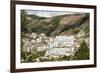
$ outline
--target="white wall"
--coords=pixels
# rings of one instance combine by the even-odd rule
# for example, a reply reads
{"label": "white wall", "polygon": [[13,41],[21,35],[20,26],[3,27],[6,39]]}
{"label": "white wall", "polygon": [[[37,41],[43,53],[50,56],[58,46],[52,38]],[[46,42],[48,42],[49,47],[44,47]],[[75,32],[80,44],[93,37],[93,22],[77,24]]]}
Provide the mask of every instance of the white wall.
{"label": "white wall", "polygon": [[[0,73],[10,73],[10,0],[0,0]],[[48,71],[44,71],[34,72],[35,73],[57,73],[55,72],[60,73],[60,72],[65,73],[99,73],[100,71],[100,56],[99,58],[100,53],[98,52],[100,52],[100,48],[99,44],[100,42],[100,38],[98,38],[97,43],[97,62],[98,60],[97,64],[97,68],[90,68],[74,69],[70,69],[66,70],[68,69],[62,70],[58,70]],[[97,26],[98,36],[96,37],[100,37],[99,30],[100,32],[100,19],[99,21],[100,17],[100,0],[31,0],[34,1],[52,2],[65,3],[69,3],[82,4],[97,5],[97,12],[98,10],[97,19]],[[32,73],[33,73],[33,72],[29,72]]]}

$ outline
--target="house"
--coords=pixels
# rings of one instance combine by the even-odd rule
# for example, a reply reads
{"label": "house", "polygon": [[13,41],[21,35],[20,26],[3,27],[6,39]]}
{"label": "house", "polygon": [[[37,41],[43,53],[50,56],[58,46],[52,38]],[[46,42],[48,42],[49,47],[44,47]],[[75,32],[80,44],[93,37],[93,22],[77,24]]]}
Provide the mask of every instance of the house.
{"label": "house", "polygon": [[47,38],[45,34],[44,33],[40,33],[42,34],[38,35],[45,39],[46,38]]}
{"label": "house", "polygon": [[44,45],[42,46],[37,47],[37,51],[43,51],[49,48],[47,47],[49,46]]}
{"label": "house", "polygon": [[32,37],[34,40],[37,36],[37,34],[36,33],[33,33],[29,36]]}
{"label": "house", "polygon": [[86,35],[85,34],[83,30],[81,30],[77,35],[77,37],[81,37]]}

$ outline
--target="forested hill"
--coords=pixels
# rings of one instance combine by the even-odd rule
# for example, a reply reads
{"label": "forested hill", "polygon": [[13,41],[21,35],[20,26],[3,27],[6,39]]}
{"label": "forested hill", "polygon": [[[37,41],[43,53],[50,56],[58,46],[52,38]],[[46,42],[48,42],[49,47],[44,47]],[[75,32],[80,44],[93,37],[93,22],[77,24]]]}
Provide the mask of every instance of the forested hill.
{"label": "forested hill", "polygon": [[34,15],[28,15],[24,13],[21,13],[21,31],[26,33],[33,32],[40,33],[44,33],[48,36],[63,35],[67,34],[68,35],[72,35],[77,33],[81,30],[84,30],[87,34],[89,31],[89,26],[88,28],[89,24],[89,15],[88,13],[78,14],[68,14],[51,17],[46,18],[48,17],[41,17]]}

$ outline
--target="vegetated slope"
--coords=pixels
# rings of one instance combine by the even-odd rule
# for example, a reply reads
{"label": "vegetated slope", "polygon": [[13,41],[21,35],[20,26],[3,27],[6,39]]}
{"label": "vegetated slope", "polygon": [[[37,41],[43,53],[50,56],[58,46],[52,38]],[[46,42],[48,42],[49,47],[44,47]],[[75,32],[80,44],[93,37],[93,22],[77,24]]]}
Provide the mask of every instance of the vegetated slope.
{"label": "vegetated slope", "polygon": [[41,17],[34,15],[29,15],[21,16],[21,18],[25,18],[24,21],[24,23],[21,23],[21,27],[23,28],[24,26],[24,31],[22,28],[21,31],[24,32],[28,32],[26,33],[33,32],[40,33],[44,33],[48,36],[63,35],[71,35],[75,34],[81,30],[81,29],[85,31],[87,34],[89,30],[89,15],[88,13],[84,13],[82,14],[68,14],[56,16],[47,18],[45,17]]}

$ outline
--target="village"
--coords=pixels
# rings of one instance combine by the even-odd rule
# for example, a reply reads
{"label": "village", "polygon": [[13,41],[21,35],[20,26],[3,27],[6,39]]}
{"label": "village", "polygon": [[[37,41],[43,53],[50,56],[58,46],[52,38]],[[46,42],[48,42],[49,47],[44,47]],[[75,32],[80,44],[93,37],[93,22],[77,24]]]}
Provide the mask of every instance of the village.
{"label": "village", "polygon": [[[61,35],[57,36],[59,35],[52,37],[47,36],[43,33],[39,34],[33,33],[29,34],[25,34],[25,36],[22,40],[23,44],[22,48],[24,52],[31,52],[35,50],[38,52],[46,51],[44,55],[44,56],[36,58],[36,59],[34,60],[39,61],[39,58],[46,59],[51,58],[49,57],[58,58],[64,56],[74,56],[75,52],[76,52],[78,47],[80,46],[80,42],[85,39],[84,38],[85,34],[82,32],[84,31],[80,31],[77,35],[71,35],[69,36],[65,35]],[[89,40],[86,38],[85,41],[88,43]]]}

